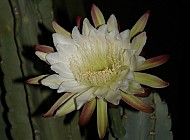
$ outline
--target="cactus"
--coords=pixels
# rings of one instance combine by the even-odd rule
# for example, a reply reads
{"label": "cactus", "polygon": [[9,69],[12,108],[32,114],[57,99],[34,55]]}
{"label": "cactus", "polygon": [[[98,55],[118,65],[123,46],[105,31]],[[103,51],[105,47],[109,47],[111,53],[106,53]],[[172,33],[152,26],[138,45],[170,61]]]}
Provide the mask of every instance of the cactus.
{"label": "cactus", "polygon": [[[148,97],[144,98],[142,98],[143,102],[147,103],[152,105],[155,109],[153,113],[148,113],[140,112],[130,108],[123,108],[122,107],[123,111],[121,111],[121,108],[117,108],[117,114],[120,114],[120,118],[115,119],[116,115],[114,114],[110,114],[111,122],[113,122],[110,127],[113,133],[110,135],[110,139],[115,139],[112,137],[118,138],[121,140],[162,140],[160,139],[167,140],[171,140],[173,139],[173,135],[171,131],[171,119],[168,113],[168,108],[166,103],[162,101],[158,93],[156,92],[152,92]],[[120,133],[118,135],[118,130],[121,132],[125,131],[125,133]],[[110,108],[112,111],[116,109],[114,108]]]}
{"label": "cactus", "polygon": [[2,68],[1,76],[3,77],[3,81],[1,81],[1,101],[1,110],[0,108],[1,116],[0,122],[1,128],[1,137],[4,140],[8,139],[21,140],[32,140],[34,139],[39,140],[44,139],[48,140],[53,139],[60,140],[64,138],[71,139],[82,139],[82,135],[79,135],[80,131],[77,125],[78,113],[74,114],[73,118],[71,119],[71,123],[64,124],[64,118],[49,119],[45,119],[38,115],[45,110],[40,110],[41,112],[36,112],[44,100],[48,100],[48,98],[52,97],[52,91],[33,87],[25,85],[25,80],[27,76],[38,74],[41,67],[41,71],[43,69],[37,61],[33,63],[29,57],[34,57],[28,54],[29,51],[34,51],[33,48],[34,45],[39,44],[39,38],[42,33],[42,28],[48,30],[45,32],[52,32],[52,28],[51,23],[53,19],[52,0],[41,0],[37,1],[27,0],[0,0],[0,10],[4,12],[0,12],[1,25],[0,30],[0,40],[1,48],[0,46],[1,58],[1,70]]}
{"label": "cactus", "polygon": [[[52,90],[38,86],[40,87],[29,86],[25,84],[25,79],[31,76],[38,75],[43,71],[46,71],[46,64],[38,60],[38,59],[34,54],[33,46],[40,43],[45,40],[50,45],[51,36],[53,29],[51,24],[55,17],[53,10],[52,0],[0,0],[0,18],[1,22],[0,31],[0,57],[1,61],[0,66],[0,72],[1,78],[0,85],[0,138],[3,140],[56,140],[81,140],[88,139],[90,131],[85,128],[84,133],[81,133],[81,129],[78,124],[78,122],[80,111],[76,111],[64,117],[56,118],[44,118],[39,116],[46,111],[60,95],[55,94]],[[172,134],[170,133],[171,121],[168,117],[167,104],[162,102],[158,94],[153,92],[149,97],[141,99],[147,103],[151,101],[153,106],[155,109],[154,113],[150,114],[139,112],[120,106],[117,108],[113,107],[109,107],[109,126],[107,138],[109,140],[122,139],[120,140],[135,138],[140,139],[158,140],[162,139],[167,140],[172,140]],[[81,3],[74,5],[79,6],[80,11],[75,8],[71,9],[67,7],[73,3],[70,1],[68,2],[64,1],[66,4],[66,8],[68,11],[73,10],[68,15],[71,24],[73,17],[78,15],[79,11],[83,15],[85,14]],[[94,122],[92,122],[86,127],[88,128]],[[60,4],[54,4],[59,8]]]}

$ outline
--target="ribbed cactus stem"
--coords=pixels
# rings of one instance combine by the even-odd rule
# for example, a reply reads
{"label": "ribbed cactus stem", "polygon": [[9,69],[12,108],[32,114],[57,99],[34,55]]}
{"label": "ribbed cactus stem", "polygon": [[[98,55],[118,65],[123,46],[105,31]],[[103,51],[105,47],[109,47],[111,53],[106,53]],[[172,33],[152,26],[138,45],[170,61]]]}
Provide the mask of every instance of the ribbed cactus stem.
{"label": "ribbed cactus stem", "polygon": [[[153,113],[146,113],[129,108],[127,106],[123,106],[124,112],[122,112],[122,111],[116,114],[123,115],[122,120],[122,121],[126,131],[124,136],[119,138],[116,136],[118,130],[111,126],[111,131],[112,129],[113,135],[111,132],[108,136],[108,139],[111,140],[173,140],[173,136],[171,130],[171,119],[168,113],[167,103],[163,102],[157,92],[152,92],[148,97],[144,98],[140,98],[143,102],[150,105],[155,109]],[[111,124],[113,124],[113,118],[111,118]],[[110,116],[113,117],[113,114]]]}
{"label": "ribbed cactus stem", "polygon": [[109,115],[110,119],[110,123],[109,123],[111,128],[111,132],[115,138],[121,138],[125,135],[126,131],[122,121],[121,110],[122,109],[118,106],[110,106],[108,110]]}

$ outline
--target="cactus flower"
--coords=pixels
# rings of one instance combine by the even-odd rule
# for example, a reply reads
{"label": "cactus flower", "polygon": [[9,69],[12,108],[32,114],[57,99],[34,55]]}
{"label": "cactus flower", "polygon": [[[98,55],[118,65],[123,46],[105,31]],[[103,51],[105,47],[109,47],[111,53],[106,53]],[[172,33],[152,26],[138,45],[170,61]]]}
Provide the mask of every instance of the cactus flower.
{"label": "cactus flower", "polygon": [[[149,105],[143,103],[138,97],[138,96],[146,93],[145,87],[158,88],[163,88],[169,85],[168,83],[156,76],[149,74],[140,71],[158,66],[164,63],[168,60],[168,55],[162,55],[147,59],[140,55],[143,48],[146,42],[147,37],[145,31],[143,31],[147,22],[149,15],[149,11],[146,12],[136,23],[130,31],[129,29],[119,32],[116,17],[112,14],[106,22],[102,13],[98,7],[93,4],[92,6],[91,13],[94,26],[90,23],[88,19],[84,17],[82,28],[79,28],[80,21],[77,22],[78,26],[74,27],[71,33],[68,32],[54,21],[52,25],[56,33],[53,33],[53,40],[56,51],[51,47],[44,45],[40,45],[36,46],[36,55],[42,60],[48,63],[50,67],[55,73],[53,74],[46,74],[27,80],[27,83],[32,84],[41,84],[57,90],[58,93],[64,93],[50,109],[42,116],[47,117],[54,116],[56,117],[65,115],[75,110],[79,110],[82,106],[82,111],[79,120],[79,125],[85,125],[89,120],[96,107],[97,113],[97,126],[99,137],[102,138],[105,136],[108,123],[107,109],[109,104],[118,105],[121,100],[138,110],[145,112],[153,112],[153,108]],[[82,18],[78,18],[78,20],[82,20]]]}

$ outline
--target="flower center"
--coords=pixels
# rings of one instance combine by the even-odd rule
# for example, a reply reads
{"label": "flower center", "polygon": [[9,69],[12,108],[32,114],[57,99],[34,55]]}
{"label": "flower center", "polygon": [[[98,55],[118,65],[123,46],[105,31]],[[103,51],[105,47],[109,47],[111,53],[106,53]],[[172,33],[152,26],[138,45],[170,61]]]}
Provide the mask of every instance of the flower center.
{"label": "flower center", "polygon": [[122,70],[122,66],[124,65],[124,55],[126,51],[120,47],[115,46],[113,43],[107,42],[105,44],[97,42],[93,43],[91,42],[88,44],[83,44],[83,46],[80,45],[78,46],[76,55],[71,57],[70,62],[70,67],[77,82],[91,86],[105,86],[116,80],[119,76]]}

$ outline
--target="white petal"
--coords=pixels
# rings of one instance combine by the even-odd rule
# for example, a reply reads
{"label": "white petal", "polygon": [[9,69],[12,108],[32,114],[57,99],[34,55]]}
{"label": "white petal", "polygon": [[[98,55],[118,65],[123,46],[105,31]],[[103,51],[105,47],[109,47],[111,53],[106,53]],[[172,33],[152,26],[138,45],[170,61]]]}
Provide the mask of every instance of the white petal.
{"label": "white petal", "polygon": [[105,97],[106,100],[111,103],[115,105],[118,105],[121,98],[121,95],[119,90],[113,91],[114,90],[109,90],[107,95]]}
{"label": "white petal", "polygon": [[131,60],[130,64],[131,62],[130,67],[131,72],[132,71],[136,71],[137,67],[138,67],[144,63],[145,62],[145,58],[141,56],[133,56],[132,55]]}
{"label": "white petal", "polygon": [[74,78],[73,74],[69,68],[69,65],[61,63],[55,63],[57,64],[53,64],[51,67],[51,69],[57,73],[61,76],[65,78],[71,79],[75,79]]}
{"label": "white petal", "polygon": [[131,49],[131,45],[129,37],[130,30],[126,30],[120,33],[120,34],[122,38],[122,42],[125,49]]}
{"label": "white petal", "polygon": [[129,71],[127,75],[127,79],[133,80],[134,78],[134,72],[133,71]]}
{"label": "white petal", "polygon": [[83,92],[87,90],[88,88],[89,90],[89,86],[83,85],[79,85],[79,86],[67,88],[67,91],[73,93]]}
{"label": "white petal", "polygon": [[68,44],[57,44],[56,48],[58,52],[62,54],[63,56],[63,54],[66,55],[66,54],[69,55],[73,54],[74,51],[76,51],[76,46]]}
{"label": "white petal", "polygon": [[94,87],[92,88],[91,88],[80,95],[76,98],[77,109],[79,109],[87,102],[96,97],[92,94],[95,92],[96,88]]}
{"label": "white petal", "polygon": [[[67,90],[71,88],[77,87],[76,86],[76,81],[74,80],[69,80],[62,82],[59,87],[57,91],[58,93],[65,92],[71,92]],[[69,86],[68,87],[68,85],[69,85]],[[73,87],[73,86],[74,86],[75,87]]]}
{"label": "white petal", "polygon": [[56,48],[57,44],[73,44],[73,40],[62,35],[58,33],[54,33],[52,34],[54,45]]}
{"label": "white petal", "polygon": [[120,89],[126,90],[128,88],[129,84],[128,83],[128,79],[124,79],[121,84],[120,87]]}
{"label": "white petal", "polygon": [[123,40],[128,40],[129,42],[129,36],[130,30],[128,29],[126,30],[125,30],[120,33],[122,37]]}
{"label": "white petal", "polygon": [[118,31],[119,33],[118,28],[117,21],[115,16],[112,14],[108,20],[107,23],[108,28],[108,32],[114,31],[117,35]]}
{"label": "white petal", "polygon": [[47,62],[46,57],[48,53],[45,53],[40,51],[36,51],[35,54],[42,60],[46,62]]}
{"label": "white petal", "polygon": [[90,32],[91,29],[94,29],[94,27],[92,26],[87,18],[86,17],[83,21],[83,25],[82,32],[83,35],[88,36]]}
{"label": "white petal", "polygon": [[125,90],[124,91],[130,94],[133,94],[144,93],[144,90],[139,83],[133,80],[129,80],[128,83],[129,85],[127,89]]}
{"label": "white petal", "polygon": [[79,92],[83,92],[88,89],[89,89],[89,86],[84,85],[80,84],[82,85],[78,84],[78,82],[74,80],[70,80],[66,81],[62,82],[62,83],[59,88],[60,88],[60,91],[62,89],[68,92],[75,93]]}
{"label": "white petal", "polygon": [[146,32],[143,32],[141,33],[135,37],[134,36],[134,40],[133,38],[131,45],[133,50],[134,49],[135,50],[135,54],[138,55],[140,54],[145,44],[147,39]]}
{"label": "white petal", "polygon": [[56,112],[55,116],[58,117],[63,116],[75,110],[76,109],[75,98],[79,95],[81,94],[79,93],[76,94],[69,99],[69,100],[59,107],[57,111]]}
{"label": "white petal", "polygon": [[107,26],[108,25],[105,24],[101,25],[98,29],[98,31],[104,35],[107,33]]}
{"label": "white petal", "polygon": [[106,96],[108,92],[109,88],[107,87],[99,87],[94,93],[94,95],[100,98],[102,98]]}
{"label": "white petal", "polygon": [[97,30],[95,28],[94,30],[90,30],[89,39],[93,40],[92,41],[96,39],[98,34],[97,35]]}
{"label": "white petal", "polygon": [[62,83],[62,86],[66,87],[64,88],[69,88],[73,87],[73,88],[80,85],[79,84],[76,80],[72,80],[70,81],[66,81]]}
{"label": "white petal", "polygon": [[54,74],[52,75],[51,75],[45,78],[41,81],[42,84],[49,87],[53,89],[58,89],[59,85],[63,82],[63,80],[59,75],[55,74]]}
{"label": "white petal", "polygon": [[67,91],[66,88],[60,85],[58,88],[57,93],[62,93]]}
{"label": "white petal", "polygon": [[142,65],[145,61],[146,59],[144,57],[140,56],[136,56],[137,66],[138,67]]}
{"label": "white petal", "polygon": [[47,61],[52,65],[53,64],[57,64],[55,63],[61,62],[61,59],[59,55],[58,56],[58,52],[53,52],[55,53],[49,53],[46,57]]}
{"label": "white petal", "polygon": [[130,60],[131,60],[130,65],[130,69],[131,71],[135,71],[137,67],[136,58],[135,56],[132,56]]}
{"label": "white petal", "polygon": [[85,42],[85,36],[81,35],[79,31],[77,26],[75,26],[72,31],[72,37],[76,45],[77,44],[83,44],[81,43]]}

